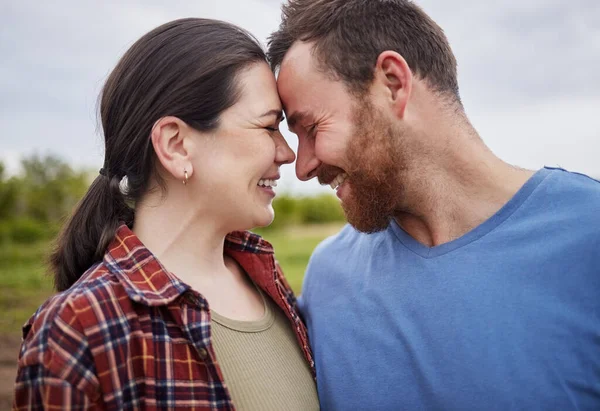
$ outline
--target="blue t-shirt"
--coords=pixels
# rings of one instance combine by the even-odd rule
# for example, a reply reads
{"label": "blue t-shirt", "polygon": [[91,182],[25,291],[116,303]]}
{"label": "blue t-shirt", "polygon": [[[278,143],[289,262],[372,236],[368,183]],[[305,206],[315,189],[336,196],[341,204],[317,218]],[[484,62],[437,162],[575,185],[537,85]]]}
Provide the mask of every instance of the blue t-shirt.
{"label": "blue t-shirt", "polygon": [[584,175],[546,168],[538,171],[505,206],[487,221],[457,240],[431,248],[418,243],[394,222],[383,232],[367,235],[347,226],[337,235],[320,244],[311,258],[299,304],[307,323],[316,363],[318,388],[322,410],[600,410],[600,183]]}

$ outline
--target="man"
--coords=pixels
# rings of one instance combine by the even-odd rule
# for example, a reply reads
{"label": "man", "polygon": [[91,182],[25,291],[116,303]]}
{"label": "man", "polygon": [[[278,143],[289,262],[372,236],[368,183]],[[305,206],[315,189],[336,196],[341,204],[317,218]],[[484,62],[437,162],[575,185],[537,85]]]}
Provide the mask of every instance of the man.
{"label": "man", "polygon": [[320,399],[323,410],[600,410],[600,182],[559,169],[523,170],[501,161],[484,144],[466,116],[458,92],[456,62],[442,29],[412,2],[401,0],[291,0],[284,6],[281,26],[270,38],[269,53],[273,69],[278,71],[278,87],[291,130],[299,136],[297,176],[304,181],[313,178],[336,189],[350,225],[321,244],[310,259],[300,305],[308,325],[316,363]]}

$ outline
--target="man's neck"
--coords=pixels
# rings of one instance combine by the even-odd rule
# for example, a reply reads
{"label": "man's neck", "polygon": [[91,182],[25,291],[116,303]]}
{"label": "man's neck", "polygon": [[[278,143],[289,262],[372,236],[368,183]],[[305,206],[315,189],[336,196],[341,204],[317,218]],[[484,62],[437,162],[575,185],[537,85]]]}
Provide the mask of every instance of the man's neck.
{"label": "man's neck", "polygon": [[395,216],[396,221],[405,231],[422,244],[432,247],[452,241],[472,230],[491,217],[510,200],[532,175],[532,171],[515,168],[499,159],[479,141],[470,137],[459,140],[461,144],[454,144],[459,150],[446,150],[431,158],[444,159],[420,171],[414,172],[402,180],[408,180],[404,188],[406,201]]}

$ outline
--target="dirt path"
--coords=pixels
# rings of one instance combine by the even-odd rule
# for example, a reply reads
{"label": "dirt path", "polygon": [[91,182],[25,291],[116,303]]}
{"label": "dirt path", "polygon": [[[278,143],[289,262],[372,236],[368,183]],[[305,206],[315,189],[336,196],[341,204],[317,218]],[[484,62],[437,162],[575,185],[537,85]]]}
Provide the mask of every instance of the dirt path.
{"label": "dirt path", "polygon": [[16,371],[16,364],[20,342],[20,338],[17,336],[2,335],[4,336],[0,336],[0,410],[10,410],[12,405],[12,397]]}

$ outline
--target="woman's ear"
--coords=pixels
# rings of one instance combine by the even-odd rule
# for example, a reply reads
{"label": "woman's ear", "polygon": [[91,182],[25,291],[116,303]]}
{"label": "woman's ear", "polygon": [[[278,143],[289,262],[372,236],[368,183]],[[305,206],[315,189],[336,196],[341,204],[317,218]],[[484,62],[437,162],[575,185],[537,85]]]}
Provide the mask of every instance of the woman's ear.
{"label": "woman's ear", "polygon": [[157,158],[166,172],[173,176],[173,178],[181,181],[185,180],[193,175],[193,163],[191,158],[190,143],[190,127],[177,117],[171,116],[167,116],[158,120],[154,125],[151,132],[151,139]]}
{"label": "woman's ear", "polygon": [[386,94],[385,99],[392,109],[398,118],[404,118],[406,109],[409,101],[412,89],[413,76],[412,72],[405,59],[399,53],[387,50],[381,53],[378,58],[375,68],[375,81],[380,83],[380,89],[384,90]]}

